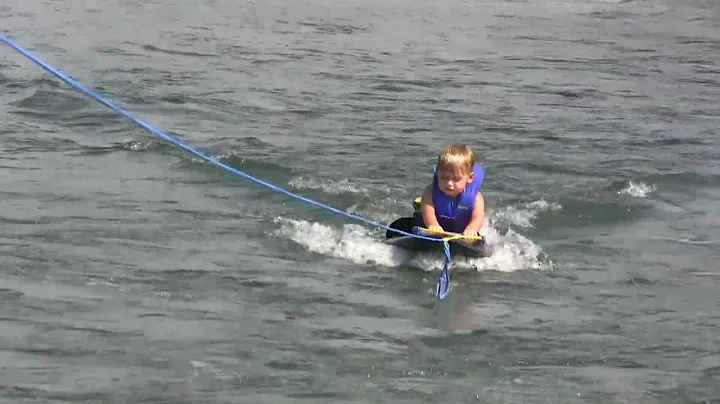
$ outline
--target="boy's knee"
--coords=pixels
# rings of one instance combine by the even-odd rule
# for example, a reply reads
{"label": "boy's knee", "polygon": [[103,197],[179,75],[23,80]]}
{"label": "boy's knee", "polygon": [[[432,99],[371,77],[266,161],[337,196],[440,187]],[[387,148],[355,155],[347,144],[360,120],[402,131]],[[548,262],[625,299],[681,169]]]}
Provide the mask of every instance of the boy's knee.
{"label": "boy's knee", "polygon": [[421,227],[425,227],[424,221],[421,213],[419,212],[415,212],[413,216],[414,218],[415,225]]}

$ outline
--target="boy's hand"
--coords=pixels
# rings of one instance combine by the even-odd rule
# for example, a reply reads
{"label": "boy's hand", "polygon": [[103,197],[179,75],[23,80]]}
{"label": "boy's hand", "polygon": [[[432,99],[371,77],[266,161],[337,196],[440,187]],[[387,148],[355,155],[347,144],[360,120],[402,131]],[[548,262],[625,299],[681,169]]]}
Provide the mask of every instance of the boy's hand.
{"label": "boy's hand", "polygon": [[465,236],[476,237],[479,235],[477,229],[467,228],[463,231],[463,235]]}
{"label": "boy's hand", "polygon": [[429,230],[432,232],[444,233],[444,232],[443,228],[439,225],[431,225],[433,226],[429,226],[428,229]]}

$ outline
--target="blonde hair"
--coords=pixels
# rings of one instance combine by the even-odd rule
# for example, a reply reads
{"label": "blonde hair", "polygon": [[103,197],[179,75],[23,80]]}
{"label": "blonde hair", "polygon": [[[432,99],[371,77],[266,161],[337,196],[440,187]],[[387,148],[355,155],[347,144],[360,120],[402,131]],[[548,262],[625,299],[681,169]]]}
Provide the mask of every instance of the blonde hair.
{"label": "blonde hair", "polygon": [[437,168],[444,171],[446,170],[455,172],[459,171],[467,175],[473,172],[473,168],[475,164],[475,156],[472,150],[467,145],[461,144],[452,144],[444,149],[439,155],[437,163]]}

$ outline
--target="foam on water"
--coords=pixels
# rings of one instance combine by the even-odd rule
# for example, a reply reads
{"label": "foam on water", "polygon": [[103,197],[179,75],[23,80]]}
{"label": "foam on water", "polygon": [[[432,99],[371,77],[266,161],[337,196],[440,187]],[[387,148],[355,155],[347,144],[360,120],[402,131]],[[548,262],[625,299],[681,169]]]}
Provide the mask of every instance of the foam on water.
{"label": "foam on water", "polygon": [[[374,230],[354,224],[350,224],[337,228],[321,223],[279,217],[275,222],[281,225],[277,233],[280,237],[287,237],[310,251],[337,258],[341,258],[360,264],[376,264],[391,267],[407,264],[419,267],[427,271],[436,271],[441,269],[443,264],[443,254],[424,253],[420,254],[412,254],[401,248],[382,244],[382,237]],[[452,261],[455,267],[480,271],[485,270],[494,270],[507,272],[526,269],[549,269],[551,266],[546,258],[543,250],[531,240],[510,229],[503,234],[491,226],[487,219],[482,233],[493,253],[490,257],[477,259],[457,257]]]}
{"label": "foam on water", "polygon": [[345,259],[360,264],[377,264],[387,266],[395,266],[407,259],[407,253],[399,249],[383,244],[378,241],[377,235],[373,235],[370,229],[354,224],[345,225],[340,229],[324,224],[302,220],[279,218],[275,220],[281,226],[277,233],[282,237],[287,237],[311,251],[333,257]]}
{"label": "foam on water", "polygon": [[649,194],[653,193],[658,189],[653,185],[648,185],[642,182],[636,184],[630,181],[627,186],[617,193],[623,195],[628,195],[632,197],[639,198],[646,198]]}
{"label": "foam on water", "polygon": [[529,228],[533,227],[533,221],[536,220],[539,215],[545,212],[556,212],[562,209],[561,204],[548,202],[541,198],[540,200],[523,204],[518,206],[508,206],[492,213],[498,223],[519,226],[525,228]]}
{"label": "foam on water", "polygon": [[528,238],[516,232],[511,229],[502,234],[495,229],[486,224],[482,233],[493,252],[490,257],[482,258],[458,258],[454,261],[456,265],[462,268],[472,268],[478,270],[493,270],[507,272],[525,269],[546,270],[551,268],[551,264],[548,260],[543,249]]}

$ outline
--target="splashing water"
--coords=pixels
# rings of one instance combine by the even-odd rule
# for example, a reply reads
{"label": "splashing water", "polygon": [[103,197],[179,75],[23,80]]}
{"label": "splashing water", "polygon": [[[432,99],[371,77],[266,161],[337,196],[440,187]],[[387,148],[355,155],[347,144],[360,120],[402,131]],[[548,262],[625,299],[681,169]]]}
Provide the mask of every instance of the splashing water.
{"label": "splashing water", "polygon": [[639,198],[644,198],[648,195],[656,191],[658,189],[653,185],[647,185],[642,182],[636,184],[632,182],[629,182],[627,187],[619,191],[618,190],[618,194],[624,195],[628,195],[632,197]]}
{"label": "splashing water", "polygon": [[403,251],[378,242],[368,229],[359,225],[351,224],[346,225],[339,229],[323,224],[301,220],[279,218],[275,220],[281,227],[276,233],[282,237],[287,237],[311,251],[332,257],[346,259],[359,264],[378,264],[386,266],[395,266],[407,259],[407,254]]}
{"label": "splashing water", "polygon": [[[395,246],[383,244],[377,234],[359,225],[349,224],[339,229],[323,224],[301,220],[279,218],[275,221],[281,226],[276,233],[280,236],[289,238],[310,251],[337,258],[341,258],[360,264],[376,264],[391,267],[408,264],[422,268],[427,271],[439,271],[443,266],[443,258],[441,254],[420,253],[415,255]],[[489,258],[468,258],[458,257],[453,259],[453,265],[461,269],[486,270],[494,270],[508,272],[526,269],[548,269],[552,266],[547,261],[543,250],[529,239],[511,230],[503,234],[493,228],[486,219],[483,234],[493,253]]]}

